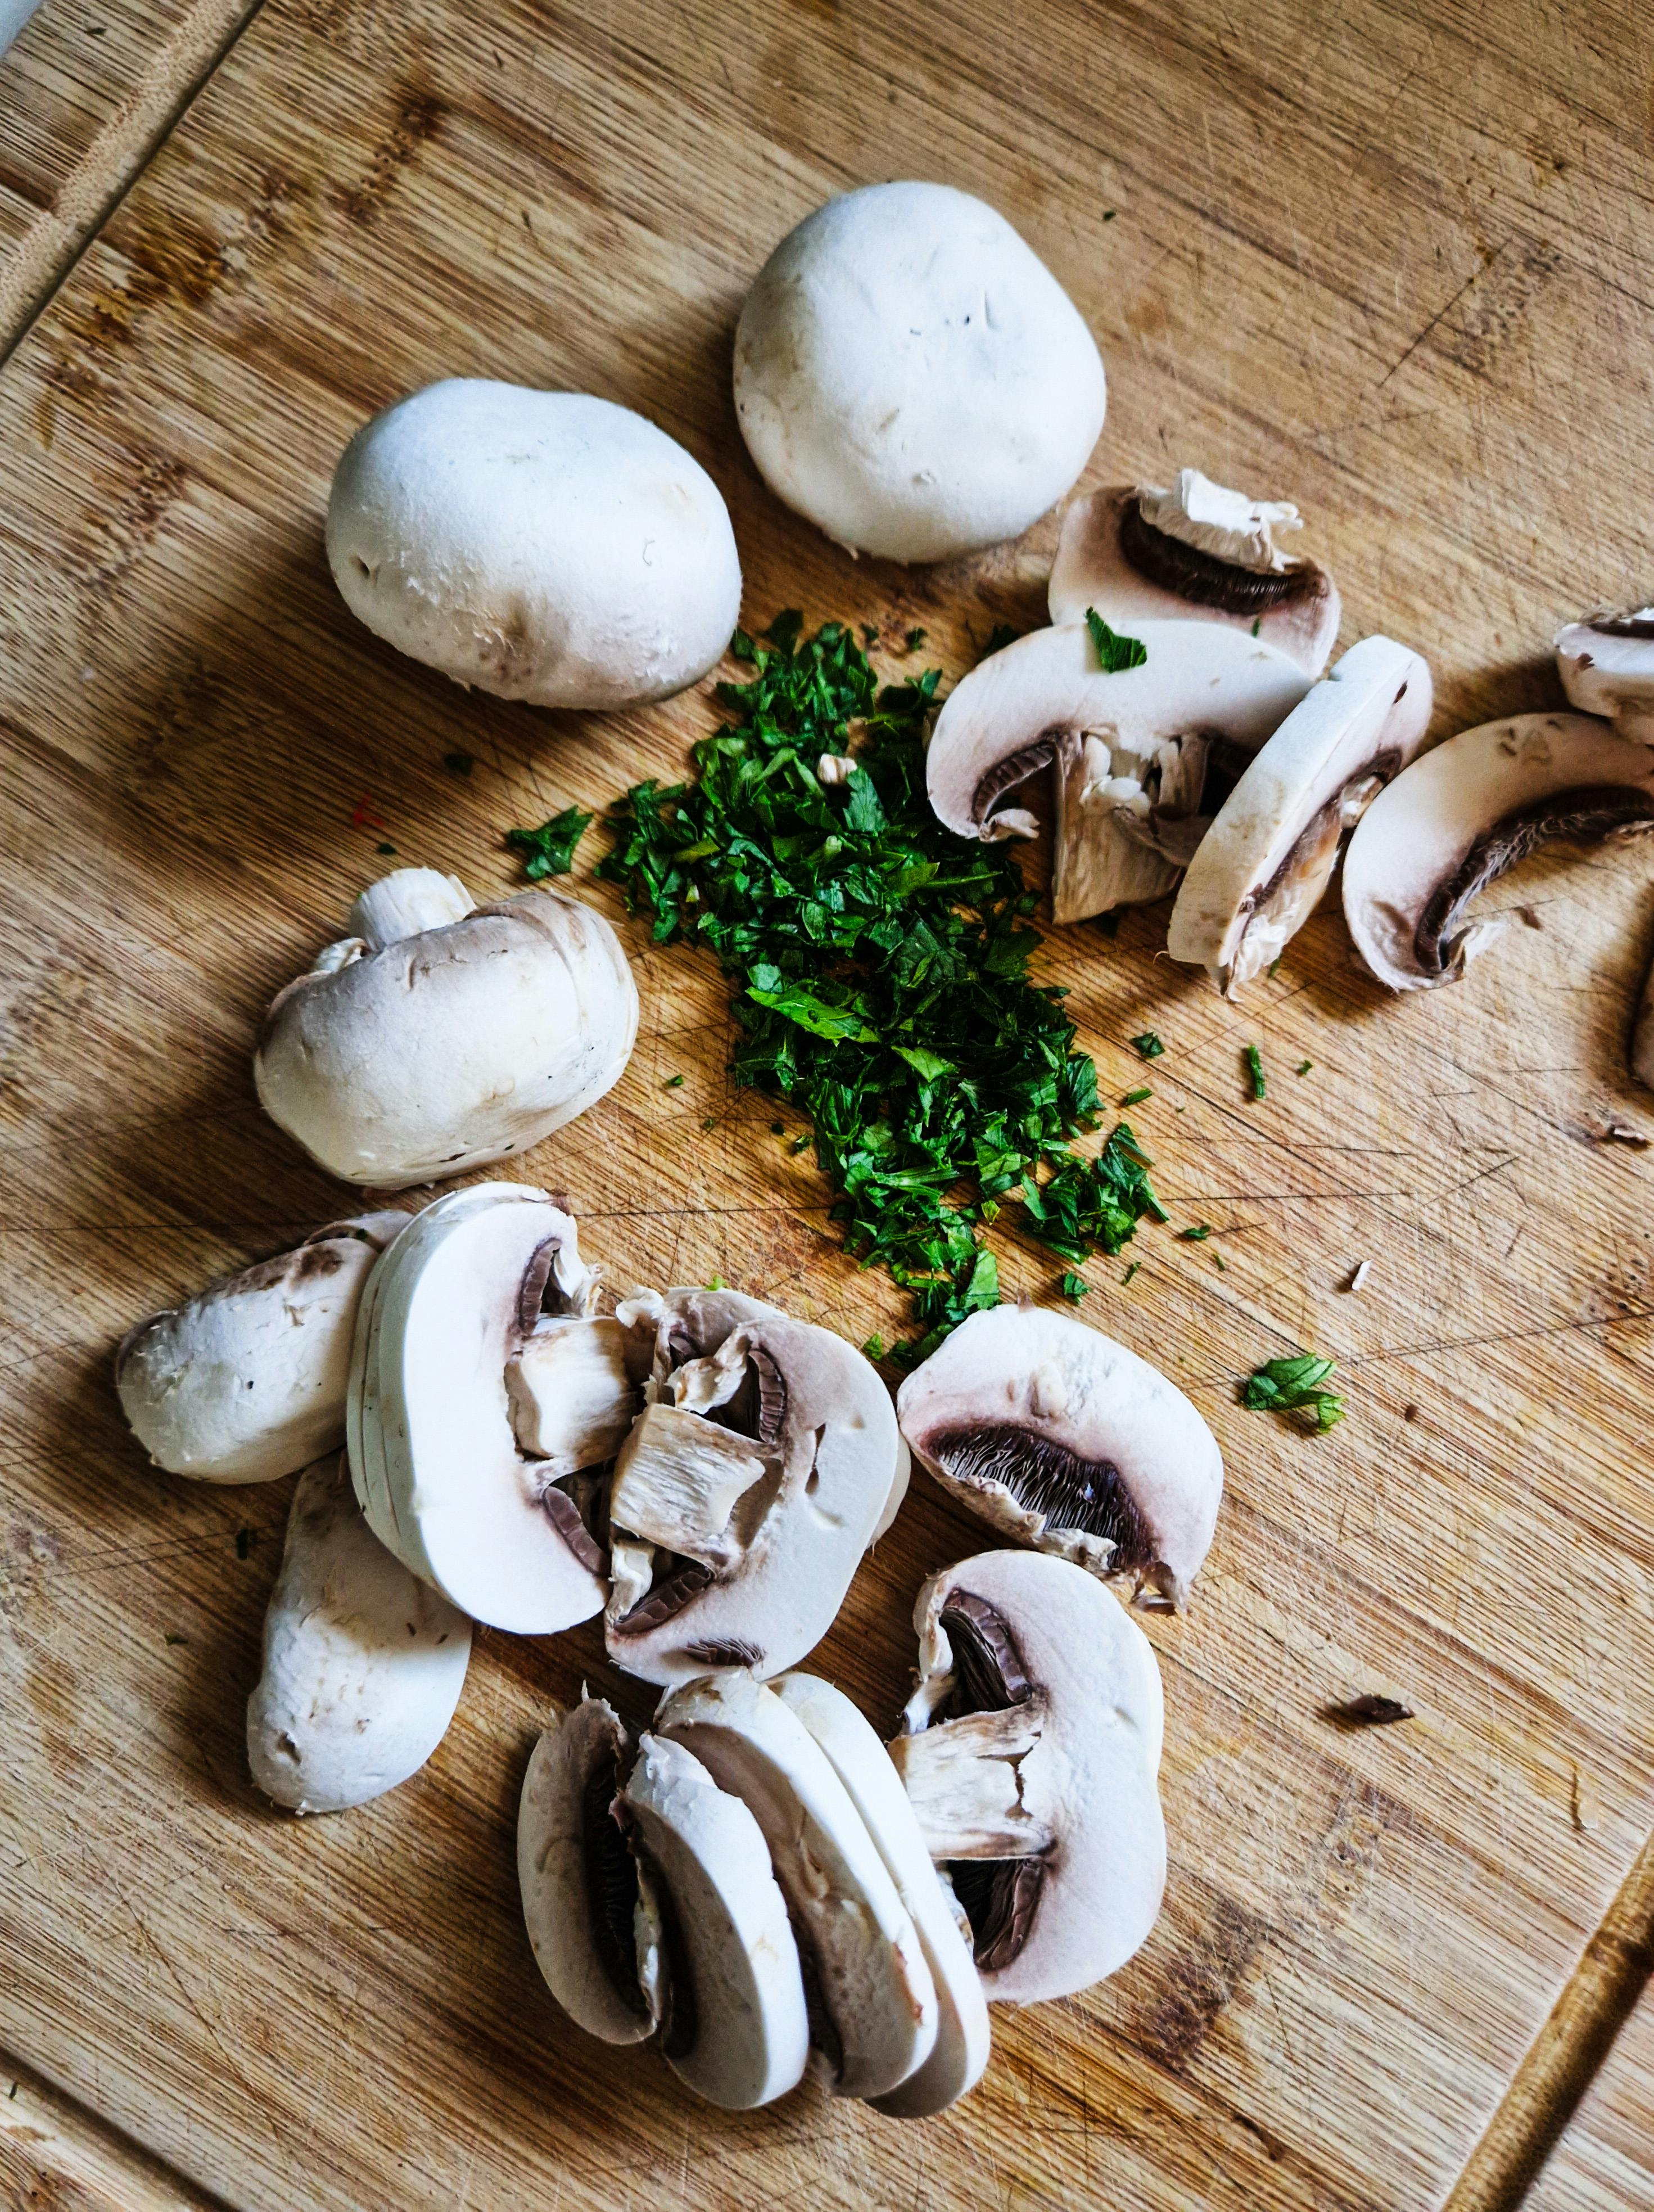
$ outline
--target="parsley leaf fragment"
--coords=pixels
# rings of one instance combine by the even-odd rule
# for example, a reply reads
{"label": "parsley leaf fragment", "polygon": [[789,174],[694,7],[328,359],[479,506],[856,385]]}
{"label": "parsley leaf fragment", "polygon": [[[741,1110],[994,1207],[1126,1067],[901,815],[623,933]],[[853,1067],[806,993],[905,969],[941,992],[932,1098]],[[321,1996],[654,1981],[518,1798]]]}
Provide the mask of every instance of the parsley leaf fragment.
{"label": "parsley leaf fragment", "polygon": [[1162,1055],[1165,1049],[1163,1042],[1158,1035],[1151,1030],[1134,1037],[1129,1042],[1143,1060],[1148,1060]]}
{"label": "parsley leaf fragment", "polygon": [[1076,1303],[1088,1294],[1089,1286],[1079,1275],[1072,1271],[1066,1271],[1061,1279],[1061,1288],[1064,1296]]}
{"label": "parsley leaf fragment", "polygon": [[1259,1048],[1254,1043],[1245,1046],[1243,1056],[1247,1073],[1250,1099],[1254,1101],[1263,1101],[1267,1096],[1267,1083]]}
{"label": "parsley leaf fragment", "polygon": [[1334,1375],[1336,1361],[1304,1352],[1293,1356],[1270,1360],[1254,1372],[1242,1387],[1242,1402],[1248,1409],[1286,1413],[1302,1410],[1311,1415],[1310,1425],[1318,1433],[1326,1431],[1345,1417],[1344,1399],[1322,1388]]}
{"label": "parsley leaf fragment", "polygon": [[1102,670],[1106,674],[1120,673],[1146,663],[1147,651],[1140,640],[1114,632],[1094,608],[1086,608],[1085,623]]}
{"label": "parsley leaf fragment", "polygon": [[532,882],[569,872],[575,849],[593,817],[572,805],[535,829],[513,828],[505,832],[505,843],[526,854],[525,873]]}

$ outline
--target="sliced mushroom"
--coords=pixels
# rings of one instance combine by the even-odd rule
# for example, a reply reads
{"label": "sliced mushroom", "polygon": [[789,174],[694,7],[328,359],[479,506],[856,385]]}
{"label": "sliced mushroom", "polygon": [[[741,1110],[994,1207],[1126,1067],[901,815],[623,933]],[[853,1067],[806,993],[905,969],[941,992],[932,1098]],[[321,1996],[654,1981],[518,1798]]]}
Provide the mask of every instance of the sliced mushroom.
{"label": "sliced mushroom", "polygon": [[1055,786],[1055,842],[1052,913],[1059,923],[1158,898],[1172,887],[1187,859],[1213,738],[1227,739],[1250,753],[1262,745],[1305,694],[1309,681],[1300,666],[1269,644],[1230,629],[1185,623],[1146,623],[1133,629],[1147,653],[1142,665],[1108,675],[1084,623],[1031,633],[984,660],[957,685],[941,710],[927,758],[927,792],[939,820],[960,835],[988,840],[1034,835],[1033,817],[999,802],[1036,774],[1051,769]]}
{"label": "sliced mushroom", "polygon": [[1133,1577],[1138,1596],[1182,1604],[1210,1547],[1222,1492],[1223,1466],[1216,1442],[1194,1406],[1155,1367],[1072,1316],[1006,1304],[970,1316],[900,1387],[897,1407],[903,1432],[922,1464],[962,1503],[1019,1541],[1073,1561],[1098,1576]]}
{"label": "sliced mushroom", "polygon": [[1614,720],[1627,734],[1650,734],[1632,730],[1632,724],[1654,722],[1654,604],[1618,612],[1596,611],[1560,631],[1555,641],[1556,658],[1564,690],[1570,703],[1579,711]]}
{"label": "sliced mushroom", "polygon": [[925,2064],[937,2039],[938,2008],[934,1985],[910,1916],[845,1786],[806,1726],[777,1696],[745,1671],[704,1676],[669,1693],[655,1716],[654,1732],[692,1751],[721,1789],[743,1800],[757,1822],[787,1906],[812,2004],[813,2069],[838,2095],[873,2098],[894,2090]]}
{"label": "sliced mushroom", "polygon": [[528,1457],[514,1429],[507,1371],[531,1339],[544,1310],[555,1320],[585,1317],[595,1296],[595,1279],[581,1261],[575,1224],[542,1192],[517,1183],[485,1183],[451,1194],[428,1208],[383,1257],[362,1304],[352,1364],[348,1429],[352,1474],[370,1526],[407,1565],[475,1619],[519,1633],[551,1633],[595,1613],[604,1603],[604,1554],[559,1477],[562,1461]]}
{"label": "sliced mushroom", "polygon": [[423,869],[403,869],[368,888],[352,911],[354,934],[325,949],[308,971],[278,994],[265,1018],[253,1071],[264,1109],[319,1165],[346,1181],[388,1189],[449,1177],[526,1150],[590,1107],[616,1084],[629,1057],[639,1018],[636,986],[612,927],[592,908],[544,887],[478,908],[457,879]]}
{"label": "sliced mushroom", "polygon": [[1229,998],[1276,958],[1323,896],[1345,838],[1380,790],[1414,757],[1423,741],[1432,708],[1432,685],[1428,665],[1418,653],[1381,635],[1359,641],[1304,699],[1250,763],[1196,849],[1178,893],[1169,927],[1168,950],[1174,959],[1203,966]]}
{"label": "sliced mushroom", "polygon": [[814,1676],[794,1673],[780,1678],[774,1689],[821,1747],[860,1814],[909,1913],[936,1990],[939,2018],[936,2041],[927,2060],[901,2086],[873,2101],[888,2118],[926,2118],[945,2109],[973,2087],[988,2063],[992,2039],[986,2002],[968,1940],[956,1917],[956,1902],[939,1878],[899,1777],[876,1732],[849,1698],[831,1685]]}
{"label": "sliced mushroom", "polygon": [[378,1540],[362,1517],[343,1456],[335,1454],[305,1469],[295,1488],[281,1568],[271,1594],[265,1626],[263,1671],[247,1706],[246,1736],[252,1779],[273,1801],[300,1814],[333,1812],[360,1804],[395,1788],[423,1767],[445,1735],[462,1691],[471,1649],[471,1622],[417,1579]]}
{"label": "sliced mushroom", "polygon": [[369,1213],[319,1229],[297,1248],[216,1281],[179,1306],[155,1314],[130,1330],[116,1352],[115,1382],[126,1419],[155,1463],[171,1472],[223,1484],[261,1482],[289,1474],[343,1445],[352,1335],[362,1292],[378,1253],[408,1223],[405,1212]]}
{"label": "sliced mushroom", "polygon": [[1591,842],[1640,835],[1654,825],[1654,740],[1619,734],[1601,720],[1582,715],[1534,714],[1480,726],[1453,738],[1414,761],[1371,805],[1350,842],[1344,862],[1343,899],[1347,921],[1358,950],[1374,975],[1396,991],[1423,990],[1453,981],[1505,926],[1502,917],[1473,921],[1467,912],[1477,895],[1521,860],[1552,839]]}
{"label": "sliced mushroom", "polygon": [[617,1318],[652,1346],[651,1401],[620,1452],[609,1503],[616,1571],[605,1627],[609,1653],[621,1667],[659,1684],[683,1681],[715,1667],[748,1666],[761,1679],[796,1664],[830,1627],[862,1555],[880,1529],[902,1478],[903,1450],[886,1389],[864,1355],[836,1335],[737,1294],[682,1290],[623,1302]]}
{"label": "sliced mushroom", "polygon": [[1112,1974],[1142,1945],[1157,1918],[1165,1881],[1165,1841],[1157,1783],[1164,1719],[1159,1671],[1147,1639],[1108,1590],[1066,1560],[1003,1550],[976,1556],[932,1577],[921,1590],[914,1618],[919,1641],[919,1681],[891,1752],[933,1855],[944,1861],[971,1924],[976,1964],[988,1999],[1028,2003],[1071,1994]]}
{"label": "sliced mushroom", "polygon": [[1274,544],[1274,532],[1302,526],[1297,508],[1287,502],[1255,502],[1184,467],[1171,490],[1148,486],[1114,487],[1075,501],[1066,512],[1049,589],[1052,623],[1074,623],[1092,606],[1112,627],[1133,629],[1145,621],[1177,618],[1230,624],[1260,637],[1287,655],[1312,679],[1321,676],[1335,641],[1341,617],[1340,597],[1330,574],[1312,562],[1284,554]]}

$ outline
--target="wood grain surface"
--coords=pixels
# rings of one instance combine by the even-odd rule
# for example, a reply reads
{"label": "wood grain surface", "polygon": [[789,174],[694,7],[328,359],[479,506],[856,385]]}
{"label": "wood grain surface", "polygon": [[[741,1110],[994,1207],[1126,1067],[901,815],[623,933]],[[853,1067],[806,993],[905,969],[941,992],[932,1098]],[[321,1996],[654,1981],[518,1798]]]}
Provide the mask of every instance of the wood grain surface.
{"label": "wood grain surface", "polygon": [[1541,2173],[1528,2201],[1532,2212],[1644,2212],[1654,2200],[1654,2003],[1643,2002],[1627,2021],[1572,2124]]}
{"label": "wood grain surface", "polygon": [[[340,1212],[343,1197],[259,1116],[247,1068],[258,1015],[394,850],[496,894],[515,879],[501,831],[681,767],[711,698],[598,719],[543,714],[465,694],[375,643],[337,599],[319,545],[331,462],[369,410],[435,375],[472,372],[592,390],[646,410],[706,461],[732,505],[755,624],[787,605],[929,635],[923,654],[957,676],[995,620],[1037,621],[1055,524],[983,560],[915,573],[844,556],[775,504],[744,458],[727,392],[733,317],[769,246],[829,191],[895,174],[945,178],[992,198],[1047,258],[1098,333],[1112,395],[1091,483],[1183,463],[1300,504],[1345,595],[1346,640],[1383,628],[1432,658],[1443,731],[1558,699],[1547,642],[1580,605],[1647,593],[1654,483],[1650,55],[1639,11],[1514,1],[1092,6],[1045,0],[1014,30],[982,0],[538,5],[266,0],[27,330],[0,377],[0,825],[8,901],[0,1052],[0,2047],[184,2177],[234,2206],[1189,2208],[1337,2212],[1513,2203],[1590,2076],[1567,2063],[1634,1994],[1591,1951],[1612,1907],[1635,1946],[1639,1857],[1654,1825],[1653,1154],[1598,1139],[1610,1121],[1654,1136],[1653,1103],[1624,1079],[1625,1026],[1654,931],[1654,852],[1550,853],[1498,888],[1513,927],[1462,987],[1395,1002],[1362,973],[1330,908],[1238,1009],[1160,957],[1166,909],[1049,934],[1039,973],[1067,986],[1108,1096],[1142,1077],[1127,1040],[1151,1023],[1167,1042],[1139,1127],[1174,1223],[1087,1273],[1086,1316],[1161,1364],[1213,1422],[1229,1468],[1218,1542],[1187,1615],[1148,1620],[1167,1682],[1168,1902],[1145,1953],[1106,1987],[999,2021],[990,2074],[955,2113],[908,2130],[808,2092],[747,2117],[693,2106],[653,2057],[582,2039],[538,1984],[518,1917],[510,1840],[516,1788],[547,1701],[599,1684],[634,1717],[648,1707],[589,1632],[532,1642],[483,1632],[455,1727],[417,1780],[357,1814],[301,1824],[270,1813],[247,1782],[240,1731],[289,1486],[225,1492],[155,1475],[124,1431],[108,1382],[112,1344],[133,1317]],[[644,997],[639,1048],[618,1090],[522,1166],[569,1196],[612,1281],[727,1279],[847,1332],[900,1332],[900,1297],[844,1260],[791,1114],[728,1085],[724,989],[708,963],[622,921]],[[814,1662],[889,1728],[913,1663],[908,1613],[921,1576],[985,1541],[921,1480]],[[1321,1439],[1238,1409],[1235,1382],[1262,1358],[1306,1343],[1341,1358],[1350,1418]],[[1366,1689],[1404,1698],[1412,1723],[1349,1736],[1323,1708]],[[1049,1257],[1006,1240],[1007,1287],[1055,1299]],[[591,833],[574,887],[621,921]],[[1647,2107],[1606,2136],[1624,2173],[1646,2152]],[[1256,1041],[1271,1082],[1250,1103],[1239,1054]]]}

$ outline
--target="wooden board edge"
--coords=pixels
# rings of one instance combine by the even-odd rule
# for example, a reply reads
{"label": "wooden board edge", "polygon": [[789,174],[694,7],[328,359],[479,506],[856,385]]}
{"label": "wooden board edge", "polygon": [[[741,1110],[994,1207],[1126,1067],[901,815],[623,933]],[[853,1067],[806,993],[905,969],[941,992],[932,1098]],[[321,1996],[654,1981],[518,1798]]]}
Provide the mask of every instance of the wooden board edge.
{"label": "wooden board edge", "polygon": [[0,2197],[8,2203],[61,2207],[63,2212],[228,2212],[222,2200],[212,2197],[32,2069],[0,2051]]}

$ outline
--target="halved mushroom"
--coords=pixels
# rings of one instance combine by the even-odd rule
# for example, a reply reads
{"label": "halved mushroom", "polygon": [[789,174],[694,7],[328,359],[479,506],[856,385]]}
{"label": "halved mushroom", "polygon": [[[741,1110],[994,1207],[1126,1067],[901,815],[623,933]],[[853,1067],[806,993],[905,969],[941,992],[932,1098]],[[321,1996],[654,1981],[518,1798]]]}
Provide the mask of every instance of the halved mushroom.
{"label": "halved mushroom", "polygon": [[1285,554],[1274,543],[1275,532],[1302,526],[1297,507],[1286,502],[1256,501],[1210,481],[1195,469],[1183,468],[1172,489],[1141,486],[1105,489],[1073,503],[1066,513],[1049,588],[1052,623],[1077,623],[1092,606],[1113,627],[1132,629],[1146,620],[1177,618],[1231,624],[1284,651],[1312,679],[1322,674],[1336,639],[1341,611],[1339,593],[1329,574],[1313,562]]}
{"label": "halved mushroom", "polygon": [[117,1350],[115,1379],[124,1413],[155,1465],[172,1472],[222,1484],[263,1482],[289,1474],[343,1445],[353,1328],[362,1290],[378,1253],[405,1226],[410,1216],[393,1211],[367,1214],[318,1229],[297,1248],[218,1280],[180,1305],[153,1315],[130,1330]]}
{"label": "halved mushroom", "polygon": [[1631,730],[1631,724],[1654,723],[1654,604],[1621,611],[1596,611],[1560,631],[1554,641],[1559,672],[1569,703],[1582,712],[1615,720],[1625,734],[1649,734]]}
{"label": "halved mushroom", "polygon": [[1255,752],[1304,696],[1310,683],[1300,666],[1272,646],[1238,631],[1185,623],[1147,623],[1134,626],[1147,659],[1114,674],[1104,672],[1085,623],[1031,633],[984,660],[956,686],[939,714],[926,762],[928,793],[939,820],[960,835],[986,840],[1034,835],[1033,816],[999,804],[1013,789],[1044,769],[1052,770],[1056,808],[1053,918],[1061,922],[1156,899],[1173,886],[1205,822],[1199,811],[1210,747],[1216,738]]}
{"label": "halved mushroom", "polygon": [[901,2086],[873,2101],[885,2116],[915,2119],[940,2112],[974,2086],[987,2065],[992,2039],[986,2002],[968,1942],[956,1919],[954,1899],[939,1879],[901,1780],[876,1732],[848,1698],[818,1677],[793,1672],[778,1680],[774,1690],[823,1749],[867,1829],[913,1921],[938,1996],[939,2021],[936,2041],[927,2059]]}
{"label": "halved mushroom", "polygon": [[1383,636],[1370,636],[1353,646],[1300,702],[1246,768],[1191,859],[1171,915],[1167,950],[1176,960],[1202,965],[1230,998],[1275,958],[1321,902],[1344,841],[1378,792],[1417,754],[1433,706],[1429,666],[1417,653]]}
{"label": "halved mushroom", "polygon": [[1428,989],[1453,981],[1505,926],[1503,918],[1469,919],[1471,901],[1516,863],[1553,838],[1590,842],[1643,834],[1654,825],[1654,739],[1620,734],[1599,720],[1577,714],[1531,714],[1477,726],[1454,737],[1414,762],[1371,805],[1350,842],[1344,862],[1343,899],[1347,921],[1358,950],[1374,975],[1396,991]]}
{"label": "halved mushroom", "polygon": [[[520,1633],[551,1633],[595,1613],[604,1603],[604,1553],[569,1486],[574,1462],[604,1450],[635,1406],[622,1369],[612,1418],[593,1421],[587,1394],[578,1421],[557,1426],[555,1410],[538,1402],[532,1388],[536,1337],[542,1324],[590,1320],[597,1279],[581,1261],[575,1223],[542,1192],[525,1185],[489,1182],[451,1194],[429,1207],[387,1252],[371,1279],[358,1319],[350,1384],[348,1437],[353,1479],[371,1527],[406,1565],[477,1620]],[[514,1401],[528,1435],[558,1437],[556,1456],[530,1457],[514,1427]]]}
{"label": "halved mushroom", "polygon": [[613,1580],[605,1631],[609,1654],[627,1670],[664,1686],[724,1666],[748,1666],[761,1678],[794,1666],[831,1626],[861,1556],[881,1528],[903,1478],[903,1453],[887,1391],[860,1352],[833,1334],[733,1293],[680,1290],[623,1301],[617,1315],[638,1341],[652,1338],[650,1400],[620,1450],[609,1501]]}
{"label": "halved mushroom", "polygon": [[1165,1838],[1157,1785],[1164,1712],[1158,1668],[1146,1638],[1109,1592],[1068,1561],[1003,1550],[976,1556],[932,1577],[920,1591],[914,1620],[919,1639],[919,1682],[904,1715],[904,1733],[889,1747],[933,1857],[945,1863],[972,1927],[976,1961],[988,1999],[1028,2003],[1071,1994],[1114,1973],[1144,1942],[1158,1913],[1165,1878]]}
{"label": "halved mushroom", "polygon": [[457,879],[427,869],[400,869],[365,890],[351,913],[352,935],[325,949],[307,973],[279,992],[266,1016],[254,1063],[255,1086],[265,1109],[319,1165],[346,1181],[388,1189],[443,1179],[526,1150],[595,1103],[621,1076],[635,1041],[638,1016],[636,988],[616,933],[594,909],[544,887],[478,908]]}
{"label": "halved mushroom", "polygon": [[1223,1462],[1214,1437],[1191,1402],[1153,1366],[1073,1316],[1004,1304],[969,1316],[901,1385],[897,1405],[901,1430],[922,1464],[961,1502],[1010,1536],[1104,1577],[1131,1576],[1139,1600],[1183,1603],[1210,1547],[1222,1492]]}
{"label": "halved mushroom", "polygon": [[811,2002],[813,2068],[836,2095],[874,2098],[895,2090],[926,2063],[937,2039],[939,2004],[916,1931],[888,1870],[833,1765],[798,1717],[772,1692],[743,1670],[702,1677],[669,1693],[655,1715],[654,1732],[694,1753],[721,1789],[741,1799],[757,1821],[788,1910]]}
{"label": "halved mushroom", "polygon": [[281,1567],[265,1620],[263,1673],[247,1703],[246,1736],[252,1779],[272,1800],[301,1814],[334,1812],[366,1802],[396,1787],[420,1769],[441,1742],[454,1712],[467,1671],[472,1625],[458,1609],[417,1579],[375,1537],[362,1517],[343,1456],[336,1454],[305,1469],[295,1488]]}
{"label": "halved mushroom", "polygon": [[662,2053],[687,2085],[721,2107],[746,2110],[782,2095],[801,2078],[809,2051],[804,1982],[786,1908],[757,1821],[740,1801],[721,1791],[698,1759],[678,1745],[645,1733],[634,1765],[627,1735],[607,1703],[588,1698],[546,1730],[532,1755],[520,1801],[517,1838],[520,1883],[530,1940],[548,1987],[576,2023],[611,2043],[638,2042],[660,2028]]}

